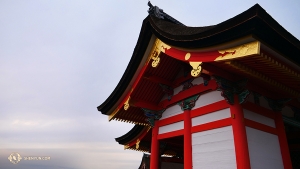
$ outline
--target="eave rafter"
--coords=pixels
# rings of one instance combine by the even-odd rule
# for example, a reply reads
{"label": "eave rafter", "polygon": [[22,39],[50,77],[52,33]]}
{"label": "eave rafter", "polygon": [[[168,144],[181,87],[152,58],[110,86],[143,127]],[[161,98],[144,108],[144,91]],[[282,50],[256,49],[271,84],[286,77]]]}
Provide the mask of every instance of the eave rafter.
{"label": "eave rafter", "polygon": [[230,61],[226,62],[226,64],[233,68],[246,74],[251,76],[252,77],[260,80],[267,84],[272,86],[280,90],[282,90],[286,92],[292,96],[294,98],[298,98],[300,97],[300,93],[299,92],[288,87],[287,86],[280,83],[273,79],[272,79],[265,75],[255,70],[254,70],[247,66],[242,64],[237,61]]}
{"label": "eave rafter", "polygon": [[163,109],[163,107],[161,107],[149,102],[140,100],[136,100],[132,99],[129,104],[130,104],[130,106],[136,107],[149,109],[151,110],[158,111]]}
{"label": "eave rafter", "polygon": [[263,52],[262,52],[260,56],[259,54],[259,57],[261,60],[262,61],[269,64],[272,68],[276,69],[284,74],[293,78],[296,80],[300,81],[300,73],[293,70],[285,65],[286,64],[281,63],[273,58],[269,56]]}
{"label": "eave rafter", "polygon": [[162,84],[170,86],[172,86],[172,82],[169,81],[160,77],[156,76],[149,76],[145,75],[143,78],[150,81],[158,84]]}

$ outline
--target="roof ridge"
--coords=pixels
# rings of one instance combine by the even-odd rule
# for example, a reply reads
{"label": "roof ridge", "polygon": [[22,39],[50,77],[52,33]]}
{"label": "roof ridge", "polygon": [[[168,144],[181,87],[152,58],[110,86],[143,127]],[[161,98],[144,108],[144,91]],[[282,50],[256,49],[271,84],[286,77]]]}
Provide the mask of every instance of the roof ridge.
{"label": "roof ridge", "polygon": [[148,5],[149,7],[148,11],[149,15],[154,16],[160,19],[169,21],[176,24],[184,26],[186,26],[180,22],[166,13],[162,11],[164,10],[159,8],[160,7],[154,6],[152,5],[150,1],[148,1]]}

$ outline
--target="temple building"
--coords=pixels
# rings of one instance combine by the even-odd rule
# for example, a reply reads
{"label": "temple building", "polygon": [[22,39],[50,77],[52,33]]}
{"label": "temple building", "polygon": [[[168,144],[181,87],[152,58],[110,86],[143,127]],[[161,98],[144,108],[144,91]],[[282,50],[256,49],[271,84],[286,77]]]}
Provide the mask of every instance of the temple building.
{"label": "temple building", "polygon": [[287,31],[261,7],[257,4],[246,11],[234,17],[216,25],[201,27],[190,27],[186,26],[149,2],[149,14],[143,21],[141,31],[130,61],[120,81],[112,93],[98,108],[101,113],[108,116],[109,121],[114,120],[136,124],[133,128],[122,136],[118,137],[116,141],[127,149],[145,152],[140,169],[165,169],[169,168],[178,169],[285,169],[300,168],[300,41]]}

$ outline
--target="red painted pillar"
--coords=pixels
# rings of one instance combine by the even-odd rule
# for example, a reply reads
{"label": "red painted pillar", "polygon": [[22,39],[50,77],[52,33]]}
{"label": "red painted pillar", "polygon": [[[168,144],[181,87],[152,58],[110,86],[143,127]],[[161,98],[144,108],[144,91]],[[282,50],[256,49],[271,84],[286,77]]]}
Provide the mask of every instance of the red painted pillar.
{"label": "red painted pillar", "polygon": [[246,131],[246,130],[244,122],[244,118],[242,106],[239,103],[237,95],[235,95],[234,101],[234,105],[230,105],[230,109],[232,117],[232,126],[234,138],[235,149],[236,157],[237,169],[249,169],[251,168],[250,163],[249,153],[248,146]]}
{"label": "red painted pillar", "polygon": [[158,134],[158,130],[159,128],[157,124],[157,122],[155,122],[155,124],[153,128],[152,129],[152,137],[151,148],[150,165],[150,169],[158,169],[159,167],[159,142],[157,138]]}
{"label": "red painted pillar", "polygon": [[283,161],[284,169],[293,169],[292,164],[291,162],[289,149],[286,136],[285,129],[281,113],[280,112],[276,112],[275,119],[276,128],[278,133],[278,137],[281,151]]}
{"label": "red painted pillar", "polygon": [[191,133],[191,129],[192,123],[191,125],[191,120],[190,111],[192,110],[185,110],[184,113],[184,169],[192,169],[192,146]]}

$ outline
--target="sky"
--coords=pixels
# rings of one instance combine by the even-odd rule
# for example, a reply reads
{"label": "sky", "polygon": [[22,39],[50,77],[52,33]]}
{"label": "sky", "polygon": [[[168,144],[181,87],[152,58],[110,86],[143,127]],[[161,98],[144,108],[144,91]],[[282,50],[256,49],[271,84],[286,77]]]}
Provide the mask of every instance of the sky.
{"label": "sky", "polygon": [[[100,169],[105,168],[116,169],[120,168],[125,169],[138,168],[143,154],[132,150],[124,150],[123,146],[115,142],[114,138],[121,136],[129,131],[134,125],[115,121],[108,122],[108,117],[97,111],[97,107],[106,100],[118,83],[124,72],[131,57],[138,38],[143,19],[148,15],[147,1],[132,1],[88,0],[82,1],[72,0],[0,0],[0,169],[35,169],[39,168],[52,169]],[[296,0],[251,0],[235,1],[231,0],[223,1],[219,0],[211,1],[190,1],[152,0],[152,4],[157,6],[184,24],[190,26],[205,26],[217,24],[235,16],[258,3],[278,22],[288,31],[300,40],[300,10],[300,1]],[[17,164],[11,164],[7,158],[12,152],[17,152],[22,156],[51,156],[49,161],[22,161]]]}

